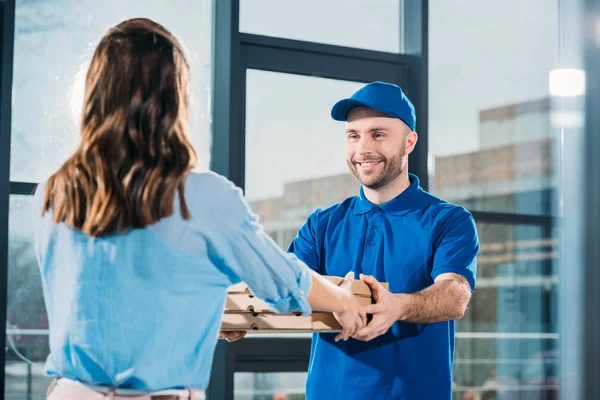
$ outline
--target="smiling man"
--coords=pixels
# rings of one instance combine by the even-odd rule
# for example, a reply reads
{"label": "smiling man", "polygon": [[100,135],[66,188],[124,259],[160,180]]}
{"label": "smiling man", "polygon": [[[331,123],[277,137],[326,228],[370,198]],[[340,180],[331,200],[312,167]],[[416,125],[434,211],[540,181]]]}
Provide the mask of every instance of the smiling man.
{"label": "smiling man", "polygon": [[[313,338],[306,394],[308,400],[396,399],[443,400],[452,398],[452,368],[454,352],[454,320],[462,318],[475,286],[476,260],[479,244],[473,218],[465,209],[435,197],[422,189],[416,176],[408,173],[408,156],[414,150],[418,137],[415,131],[415,109],[399,86],[381,82],[374,82],[357,91],[351,98],[339,101],[332,109],[332,119],[346,122],[346,157],[349,168],[361,185],[359,194],[325,210],[318,209],[310,216],[288,249],[320,274],[342,276],[351,270],[372,287],[376,303],[365,307],[372,316],[371,322],[347,341],[335,341],[335,334],[315,334]],[[380,285],[379,281],[389,282],[389,291]]]}

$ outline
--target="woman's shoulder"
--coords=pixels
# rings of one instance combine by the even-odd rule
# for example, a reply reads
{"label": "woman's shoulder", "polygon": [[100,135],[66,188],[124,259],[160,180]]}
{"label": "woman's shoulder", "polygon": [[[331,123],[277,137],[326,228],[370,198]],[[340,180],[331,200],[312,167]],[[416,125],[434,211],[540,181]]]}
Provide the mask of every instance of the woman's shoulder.
{"label": "woman's shoulder", "polygon": [[237,202],[243,197],[242,190],[227,178],[215,172],[209,171],[207,172],[194,172],[190,173],[186,180],[185,189],[186,197],[197,198],[202,198],[204,203],[208,202],[223,205],[233,202]]}
{"label": "woman's shoulder", "polygon": [[235,185],[227,178],[213,171],[207,171],[205,172],[191,172],[186,179],[186,192],[189,188],[192,192],[200,191],[203,193],[227,192],[237,189]]}
{"label": "woman's shoulder", "polygon": [[210,171],[208,172],[194,172],[190,173],[186,180],[185,189],[185,196],[188,203],[193,205],[192,208],[199,208],[211,213],[219,213],[222,217],[224,212],[233,219],[246,218],[250,212],[249,207],[244,198],[242,190],[227,178],[215,172]]}

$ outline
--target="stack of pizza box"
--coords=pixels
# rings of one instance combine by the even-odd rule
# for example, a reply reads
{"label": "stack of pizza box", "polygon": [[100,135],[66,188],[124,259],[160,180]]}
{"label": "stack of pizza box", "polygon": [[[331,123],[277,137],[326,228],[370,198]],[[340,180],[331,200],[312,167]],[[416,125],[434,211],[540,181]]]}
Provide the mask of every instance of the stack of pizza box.
{"label": "stack of pizza box", "polygon": [[[252,331],[258,333],[274,333],[331,332],[341,332],[341,327],[333,315],[325,312],[314,312],[309,316],[305,316],[300,313],[282,314],[277,314],[271,311],[265,302],[254,296],[245,283],[240,283],[229,287],[223,317],[221,331]],[[374,303],[370,287],[360,279],[352,282],[352,292],[362,306]],[[326,276],[324,277],[336,285],[340,285],[344,279],[340,277]],[[386,288],[388,283],[382,283]]]}

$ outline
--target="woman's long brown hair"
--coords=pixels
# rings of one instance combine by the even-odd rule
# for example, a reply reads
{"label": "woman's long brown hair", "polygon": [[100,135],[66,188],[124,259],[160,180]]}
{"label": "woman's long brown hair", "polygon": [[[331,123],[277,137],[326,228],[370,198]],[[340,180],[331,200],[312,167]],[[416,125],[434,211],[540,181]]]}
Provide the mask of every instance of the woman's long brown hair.
{"label": "woman's long brown hair", "polygon": [[178,192],[182,215],[187,220],[190,216],[184,197],[184,180],[195,164],[196,156],[187,134],[187,97],[188,67],[182,47],[178,40],[162,26],[148,19],[133,19],[124,22],[109,30],[96,49],[86,76],[84,101],[81,124],[81,143],[76,151],[49,180],[46,187],[42,214],[52,209],[54,223],[62,222],[91,236],[97,237],[134,228],[142,228],[173,214],[175,198]]}

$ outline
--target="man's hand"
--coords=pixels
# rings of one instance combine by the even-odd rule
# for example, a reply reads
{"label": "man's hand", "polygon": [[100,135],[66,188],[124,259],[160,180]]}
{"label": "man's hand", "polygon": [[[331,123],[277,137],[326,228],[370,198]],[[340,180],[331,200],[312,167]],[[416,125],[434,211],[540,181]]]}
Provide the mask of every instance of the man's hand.
{"label": "man's hand", "polygon": [[219,334],[219,339],[224,339],[228,341],[229,342],[233,342],[241,339],[248,333],[245,331],[220,331]]}
{"label": "man's hand", "polygon": [[383,287],[374,277],[361,275],[361,279],[370,286],[376,303],[362,307],[365,312],[373,315],[371,322],[364,328],[355,333],[353,337],[360,340],[369,341],[381,335],[385,334],[396,321],[403,321],[415,324],[430,324],[459,319],[463,317],[471,295],[470,284],[464,276],[454,273],[445,273],[440,275],[434,280],[434,284],[423,290],[415,293],[403,293],[393,294]]}
{"label": "man's hand", "polygon": [[332,313],[342,327],[342,332],[335,337],[335,341],[344,340],[348,340],[358,330],[365,326],[366,322],[366,315],[352,292],[351,288],[354,277],[354,272],[349,272],[345,277],[344,282],[339,286],[347,290],[349,298],[349,304],[345,312],[341,313]]}
{"label": "man's hand", "polygon": [[372,276],[366,276],[361,274],[360,278],[370,286],[376,303],[362,307],[367,314],[373,314],[373,317],[369,324],[355,333],[353,337],[358,340],[369,341],[386,333],[393,324],[398,321],[400,313],[398,302],[398,298],[388,290]]}

